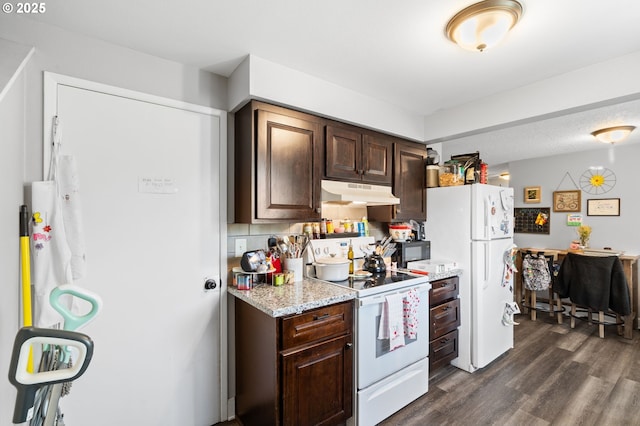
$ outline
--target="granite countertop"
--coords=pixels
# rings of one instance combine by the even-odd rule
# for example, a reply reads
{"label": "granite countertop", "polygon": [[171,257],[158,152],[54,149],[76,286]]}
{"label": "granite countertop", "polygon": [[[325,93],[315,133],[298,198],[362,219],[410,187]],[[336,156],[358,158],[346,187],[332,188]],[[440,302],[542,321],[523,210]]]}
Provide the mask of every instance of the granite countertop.
{"label": "granite countertop", "polygon": [[237,298],[246,302],[274,318],[294,314],[298,314],[307,310],[355,299],[356,291],[346,287],[334,285],[323,281],[311,278],[306,278],[302,281],[278,286],[273,286],[266,284],[261,284],[250,290],[242,290],[229,286],[227,291]]}
{"label": "granite countertop", "polygon": [[[261,284],[250,290],[239,290],[234,287],[228,287],[228,292],[235,297],[249,304],[270,316],[275,318],[293,314],[299,314],[307,310],[355,299],[357,295],[356,290],[343,286],[312,278],[306,278],[302,281],[280,286],[274,286],[267,284]],[[430,281],[447,278],[462,274],[462,269],[457,269],[437,274],[430,274],[426,278]]]}

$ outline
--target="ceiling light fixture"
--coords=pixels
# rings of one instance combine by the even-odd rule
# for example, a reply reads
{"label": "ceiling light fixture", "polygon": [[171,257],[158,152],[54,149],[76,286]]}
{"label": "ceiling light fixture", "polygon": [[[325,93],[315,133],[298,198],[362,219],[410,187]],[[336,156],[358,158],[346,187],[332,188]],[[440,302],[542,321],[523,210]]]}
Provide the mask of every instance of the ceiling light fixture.
{"label": "ceiling light fixture", "polygon": [[590,133],[600,142],[613,144],[625,140],[629,135],[636,127],[627,125],[625,126],[618,126],[600,129]]}
{"label": "ceiling light fixture", "polygon": [[485,0],[467,7],[456,14],[448,23],[446,27],[446,33],[448,38],[463,48],[472,51],[483,51],[496,45],[504,39],[510,29],[514,27],[519,20],[523,12],[522,5],[516,0]]}

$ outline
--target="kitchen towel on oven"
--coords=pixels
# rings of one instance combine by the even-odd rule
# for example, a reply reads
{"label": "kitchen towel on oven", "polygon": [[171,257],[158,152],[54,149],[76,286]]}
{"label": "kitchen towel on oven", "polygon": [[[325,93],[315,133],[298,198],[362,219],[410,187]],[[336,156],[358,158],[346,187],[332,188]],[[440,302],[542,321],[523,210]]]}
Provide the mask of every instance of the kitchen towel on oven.
{"label": "kitchen towel on oven", "polygon": [[380,322],[378,333],[378,340],[389,339],[390,349],[391,351],[398,347],[404,346],[404,294],[392,294],[385,297]]}
{"label": "kitchen towel on oven", "polygon": [[404,306],[403,317],[404,335],[410,339],[417,339],[418,321],[417,312],[420,300],[417,290],[413,289],[405,293],[404,301]]}

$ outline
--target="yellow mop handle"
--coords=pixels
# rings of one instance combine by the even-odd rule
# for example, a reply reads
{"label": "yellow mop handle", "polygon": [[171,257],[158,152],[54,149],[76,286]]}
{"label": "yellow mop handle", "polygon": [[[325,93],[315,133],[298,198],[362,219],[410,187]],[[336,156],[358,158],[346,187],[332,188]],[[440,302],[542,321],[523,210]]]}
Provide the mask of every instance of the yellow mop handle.
{"label": "yellow mop handle", "polygon": [[[23,204],[20,211],[20,251],[22,286],[22,299],[23,321],[23,326],[26,327],[32,326],[32,308],[31,291],[30,258],[30,244],[28,224],[29,218],[27,207]],[[27,366],[27,371],[33,374],[33,356],[32,347],[30,349]]]}

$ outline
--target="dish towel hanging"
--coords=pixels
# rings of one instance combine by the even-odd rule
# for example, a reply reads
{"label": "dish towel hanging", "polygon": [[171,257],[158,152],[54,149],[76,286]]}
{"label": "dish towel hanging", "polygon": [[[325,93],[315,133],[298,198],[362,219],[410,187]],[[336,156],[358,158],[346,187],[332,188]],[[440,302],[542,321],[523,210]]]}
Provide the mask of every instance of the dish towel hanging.
{"label": "dish towel hanging", "polygon": [[417,312],[420,300],[417,290],[413,289],[406,293],[403,302],[404,306],[403,319],[404,335],[410,339],[416,339],[418,330],[418,321]]}
{"label": "dish towel hanging", "polygon": [[385,297],[385,301],[383,305],[382,313],[378,333],[378,340],[389,339],[390,350],[393,350],[404,345],[404,294],[392,294]]}

